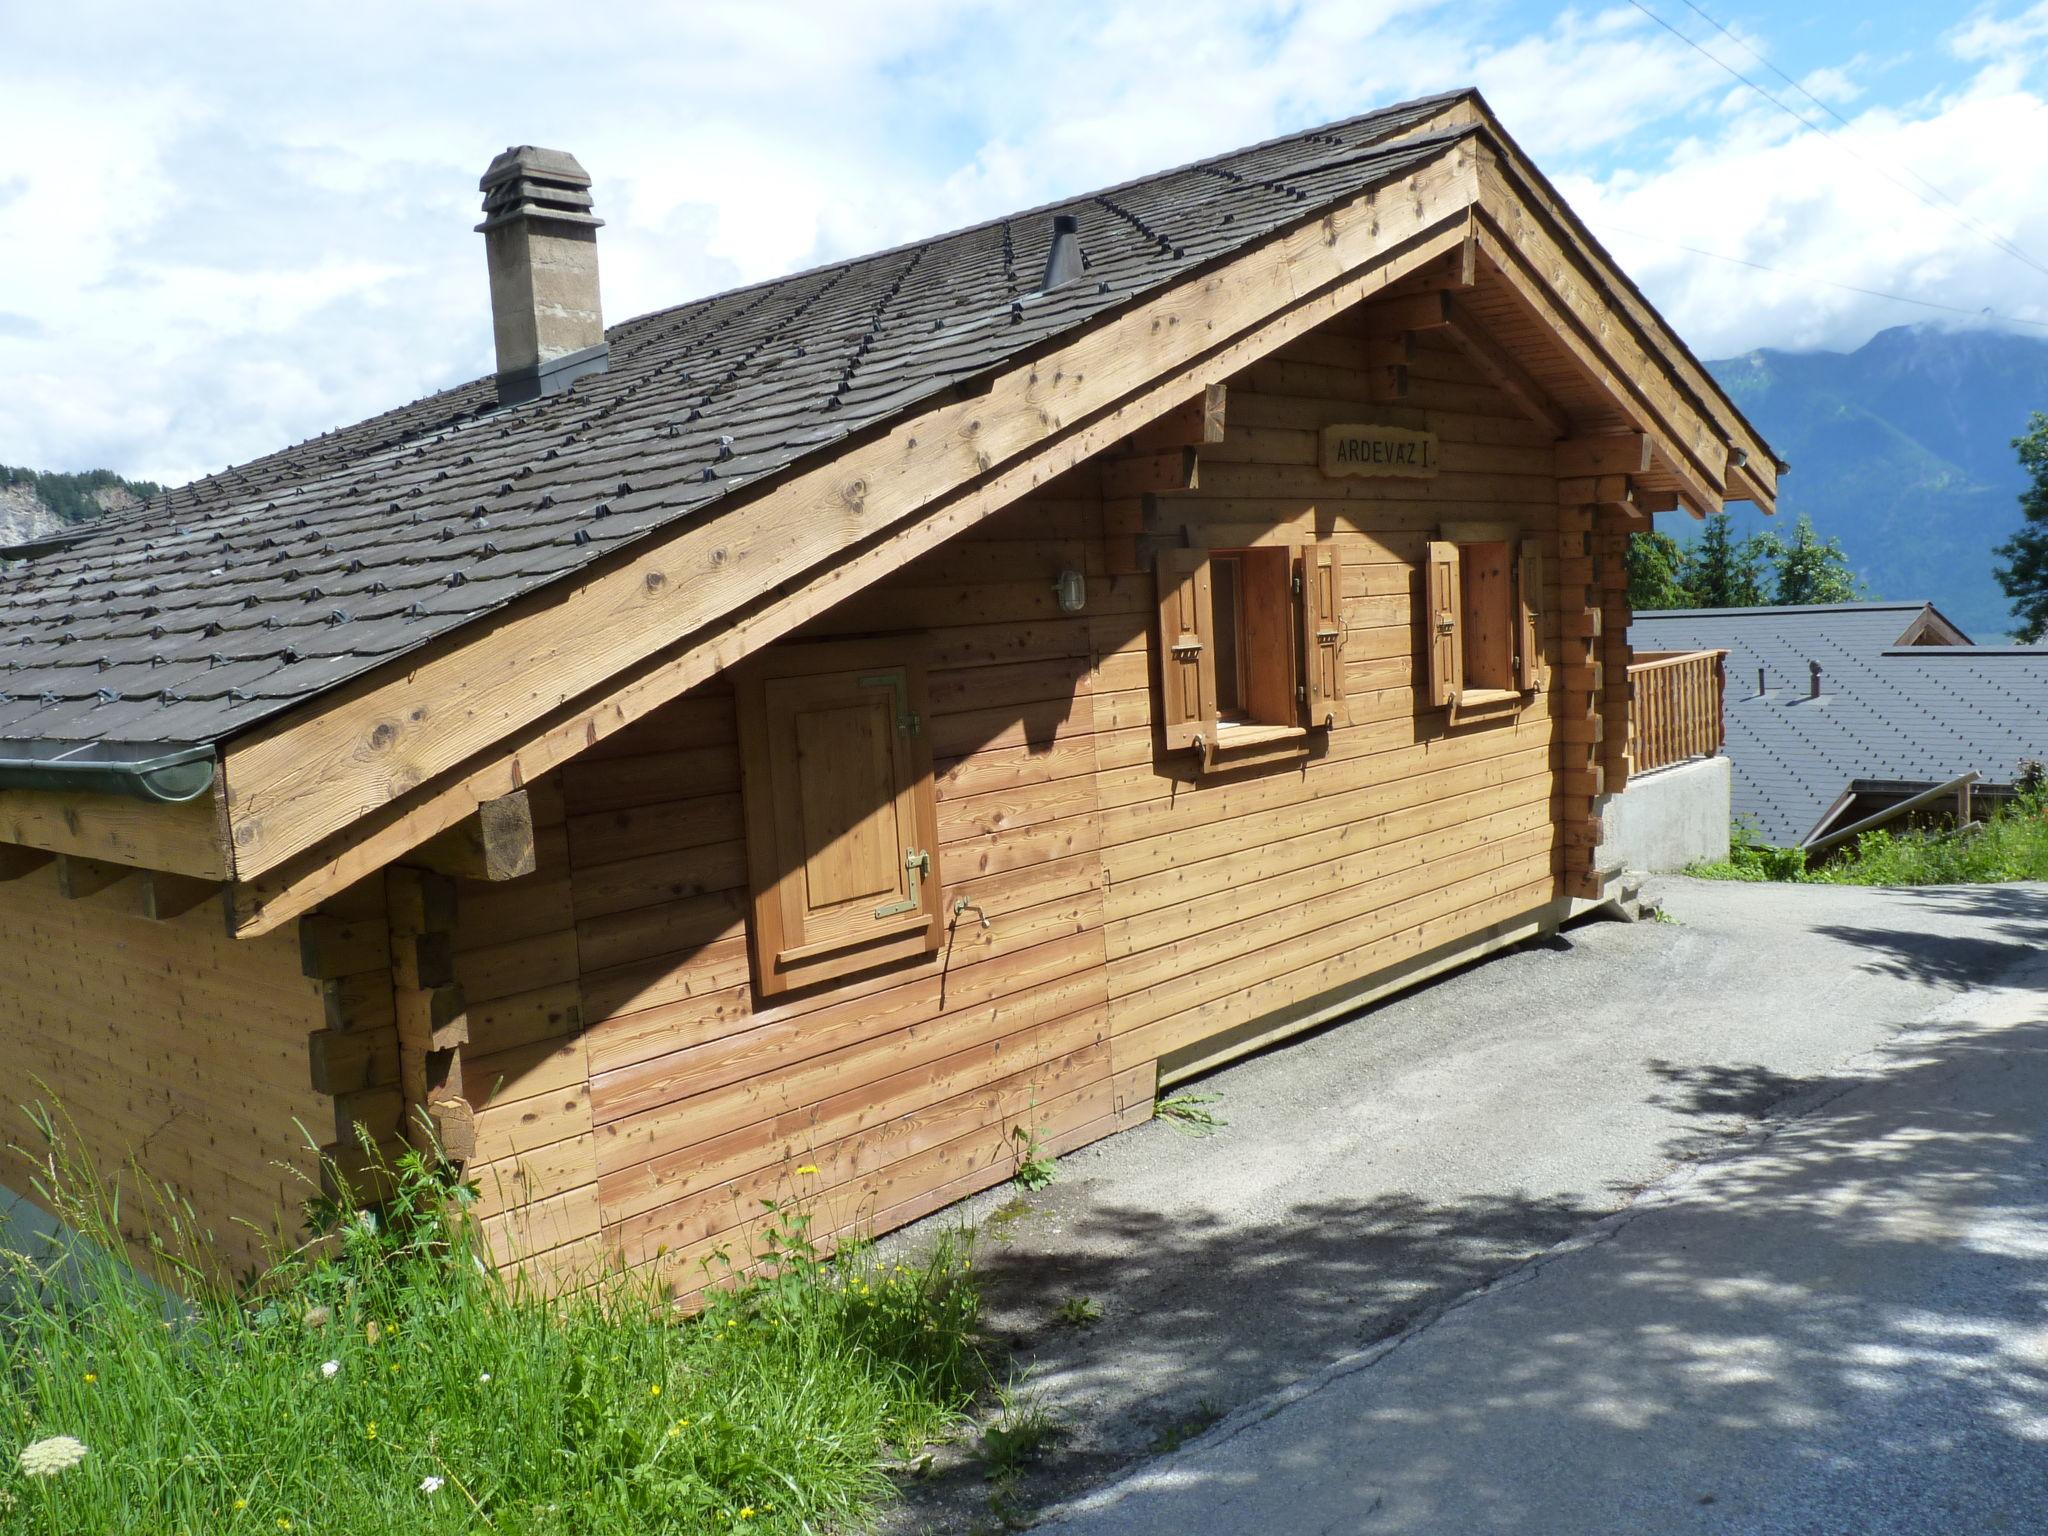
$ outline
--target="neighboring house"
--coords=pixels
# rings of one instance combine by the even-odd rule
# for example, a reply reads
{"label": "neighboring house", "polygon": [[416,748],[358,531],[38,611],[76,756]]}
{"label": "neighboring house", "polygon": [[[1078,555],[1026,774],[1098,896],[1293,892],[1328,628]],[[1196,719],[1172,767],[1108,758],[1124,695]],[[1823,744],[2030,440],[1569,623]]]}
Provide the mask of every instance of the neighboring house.
{"label": "neighboring house", "polygon": [[482,1183],[488,1232],[539,1272],[568,1273],[608,1256],[699,1286],[710,1254],[745,1251],[763,1197],[807,1194],[823,1231],[896,1225],[1009,1175],[1027,1144],[1060,1151],[1147,1117],[1159,1085],[1554,924],[1609,892],[1596,809],[1626,776],[1626,536],[1654,511],[1774,498],[1774,456],[1489,115],[1469,91],[1386,110],[918,244],[601,327],[589,180],[559,152],[508,150],[483,180],[499,374],[169,493],[0,575],[0,1033],[18,1095],[47,1082],[105,1162],[135,1150],[219,1228],[295,1197],[296,1118],[345,1149],[359,1124],[386,1145],[425,1122]]}
{"label": "neighboring house", "polygon": [[1834,605],[1656,612],[1636,615],[1629,636],[1635,652],[1725,649],[1724,744],[1734,770],[1733,811],[1775,845],[1794,846],[1843,828],[1866,815],[1974,771],[1981,791],[2007,788],[2021,759],[2048,757],[2048,649],[1976,646],[1929,603],[1853,603]]}

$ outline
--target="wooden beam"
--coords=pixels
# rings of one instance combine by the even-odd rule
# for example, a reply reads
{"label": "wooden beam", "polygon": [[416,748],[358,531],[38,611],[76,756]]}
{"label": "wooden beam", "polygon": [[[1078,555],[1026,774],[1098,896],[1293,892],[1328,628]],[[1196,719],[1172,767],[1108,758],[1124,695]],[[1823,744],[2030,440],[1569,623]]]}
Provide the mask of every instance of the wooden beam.
{"label": "wooden beam", "polygon": [[472,815],[426,842],[406,856],[405,863],[456,878],[502,882],[535,872],[536,848],[531,810],[525,790],[520,790],[482,804]]}
{"label": "wooden beam", "polygon": [[1565,439],[1554,445],[1555,471],[1561,477],[1589,477],[1609,475],[1638,476],[1649,472],[1652,461],[1651,444],[1647,435],[1640,432],[1623,432],[1604,435]]}
{"label": "wooden beam", "polygon": [[91,896],[138,872],[131,866],[60,853],[56,861],[57,890],[60,896],[73,900]]}
{"label": "wooden beam", "polygon": [[1133,433],[1129,439],[1131,454],[1153,453],[1185,447],[1194,448],[1222,442],[1224,438],[1227,396],[1225,384],[1215,383],[1206,386],[1202,392]]}
{"label": "wooden beam", "polygon": [[46,790],[0,789],[0,843],[219,880],[231,873],[225,818],[220,804],[211,796],[179,804],[161,804],[117,795],[60,793]]}
{"label": "wooden beam", "polygon": [[[341,718],[310,707],[279,723],[256,759],[230,758],[226,770],[232,807],[240,773],[249,769],[254,785],[239,811],[258,827],[269,805],[290,786],[280,749],[288,739],[320,754],[359,745],[357,734],[383,710],[404,710],[409,676],[476,669],[475,709],[502,733],[448,769],[434,769],[440,754],[478,739],[474,720],[398,782],[412,735],[395,731],[379,750],[352,755],[347,776],[367,798],[330,833],[307,841],[308,826],[294,825],[282,845],[254,855],[233,891],[232,924],[243,936],[267,932],[382,868],[491,799],[508,794],[913,559],[1100,452],[1201,389],[1206,379],[1231,375],[1365,300],[1466,239],[1469,166],[1450,162],[1419,172],[1364,245],[1366,202],[1338,210],[1263,259],[1293,272],[1297,297],[1240,334],[1195,319],[1190,293],[1173,290],[1175,337],[1205,342],[1180,367],[1165,366],[1134,393],[1077,422],[1046,407],[1033,416],[1056,440],[922,508],[914,521],[854,540],[805,578],[728,614],[704,632],[669,641],[673,581],[652,589],[645,579],[674,541],[542,606],[516,605],[500,626],[450,643],[357,687]],[[587,599],[613,593],[622,575],[630,575],[648,654],[521,726],[506,722],[491,653],[508,626],[516,648],[528,636],[580,659],[586,643],[563,631],[563,615],[588,612]],[[1201,306],[1222,302],[1246,276],[1233,264],[1200,282]],[[1155,351],[1121,330],[1082,349],[1089,357],[1109,341],[1159,362]],[[1029,368],[1028,381],[1056,375],[1057,354]],[[915,424],[880,440],[900,456]],[[868,465],[867,457],[851,454],[843,475]],[[842,497],[837,514],[815,513],[842,523],[850,513]],[[1143,306],[1132,315],[1148,326],[1156,318]],[[529,678],[522,699],[542,697]]]}
{"label": "wooden beam", "polygon": [[1451,295],[1444,295],[1452,319],[1447,333],[1467,357],[1513,404],[1559,439],[1569,436],[1572,426],[1566,413],[1518,361],[1489,335],[1482,324]]}
{"label": "wooden beam", "polygon": [[0,844],[0,881],[9,881],[24,877],[50,862],[54,855],[45,850]]}
{"label": "wooden beam", "polygon": [[194,910],[219,894],[222,888],[221,882],[150,870],[142,873],[142,913],[150,921],[168,921]]}
{"label": "wooden beam", "polygon": [[1102,493],[1105,499],[1124,498],[1155,494],[1196,490],[1199,483],[1198,450],[1192,446],[1109,460],[1102,467]]}
{"label": "wooden beam", "polygon": [[[1579,368],[1652,438],[1658,462],[1700,502],[1719,505],[1719,494],[1695,460],[1680,445],[1684,440],[1709,441],[1704,420],[1674,403],[1669,387],[1657,389],[1621,366],[1590,338],[1598,332],[1571,308],[1563,305],[1529,267],[1522,256],[1497,235],[1482,242],[1483,264],[1537,324],[1556,336]],[[1661,406],[1650,398],[1652,393],[1664,397]],[[1675,428],[1667,415],[1680,418]]]}
{"label": "wooden beam", "polygon": [[1454,315],[1452,296],[1448,290],[1434,290],[1382,300],[1365,307],[1361,313],[1361,321],[1371,335],[1386,335],[1435,330],[1451,326]]}
{"label": "wooden beam", "polygon": [[[1146,424],[1218,375],[1217,354],[1345,287],[1355,303],[1395,277],[1394,256],[1435,257],[1434,237],[1472,206],[1477,147],[1461,139],[1401,181],[1375,190],[1094,325],[1040,357],[1005,368],[984,397],[940,404],[871,439],[733,495],[572,584],[559,583],[262,728],[231,747],[223,768],[239,878],[260,876],[633,667],[769,596],[779,608],[813,577],[844,564],[848,551],[982,482],[1003,467],[1033,467],[1013,496],[1046,478],[1045,455],[1122,408],[1115,437]],[[1170,379],[1174,394],[1134,411]]]}

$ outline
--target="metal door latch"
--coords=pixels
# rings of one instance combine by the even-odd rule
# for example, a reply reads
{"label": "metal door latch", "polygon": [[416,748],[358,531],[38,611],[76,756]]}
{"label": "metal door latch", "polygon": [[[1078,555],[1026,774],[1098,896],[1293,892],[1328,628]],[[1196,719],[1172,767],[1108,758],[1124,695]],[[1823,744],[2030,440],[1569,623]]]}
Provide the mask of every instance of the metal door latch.
{"label": "metal door latch", "polygon": [[905,853],[904,863],[908,881],[908,893],[906,898],[876,908],[873,915],[878,919],[915,911],[921,907],[920,890],[921,879],[929,879],[931,871],[931,856],[927,850],[908,849]]}

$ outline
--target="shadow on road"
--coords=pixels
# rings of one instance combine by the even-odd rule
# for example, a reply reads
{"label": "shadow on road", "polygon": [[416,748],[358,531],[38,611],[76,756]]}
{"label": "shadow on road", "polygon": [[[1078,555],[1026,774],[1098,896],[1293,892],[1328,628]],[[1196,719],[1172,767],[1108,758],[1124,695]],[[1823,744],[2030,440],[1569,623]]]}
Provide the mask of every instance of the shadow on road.
{"label": "shadow on road", "polygon": [[[1234,1511],[1263,1496],[1279,1511],[1316,1479],[1353,1480],[1375,1491],[1375,1530],[1422,1529],[1448,1478],[1460,1483],[1459,1506],[1487,1510],[1479,1529],[1556,1528],[1547,1490],[1501,1464],[1502,1437],[1553,1447],[1581,1497],[1598,1502],[1607,1478],[1615,1529],[1686,1529],[1709,1506],[1729,1530],[1765,1496],[1766,1467],[1791,1468],[1830,1514],[1815,1530],[1894,1529],[1884,1505],[1955,1499],[1961,1529],[2036,1529],[1969,1523],[1984,1499],[2039,1513],[2048,1483],[2048,1227],[2036,1115],[2017,1084],[2008,1100],[1947,1092],[1959,1078],[2048,1053],[2048,1006],[2038,1021],[1902,1054],[1884,1074],[1887,1093],[1825,1096],[1832,1082],[1715,1070],[1667,1075],[1700,1114],[1753,1113],[1791,1092],[1824,1100],[1777,1131],[1759,1152],[1714,1170],[1712,1199],[1687,1204],[1685,1221],[1647,1223],[1607,1261],[1574,1266],[1569,1311],[1533,1309],[1526,1331],[1490,1328],[1483,1370],[1453,1349],[1419,1356],[1420,1377],[1370,1407],[1400,1454],[1359,1456],[1373,1426],[1304,1412],[1282,1460],[1231,1464],[1227,1488],[1196,1468],[1145,1495],[1143,1530],[1215,1531],[1219,1497]],[[1147,1350],[1177,1355],[1193,1391],[1230,1351],[1255,1348],[1265,1320],[1343,1306],[1333,1292],[1386,1303],[1395,1273],[1416,1277],[1415,1302],[1480,1279],[1502,1254],[1487,1233],[1573,1230],[1576,1213],[1493,1204],[1422,1209],[1318,1207],[1278,1214],[1268,1242],[1216,1252],[1195,1231],[1155,1232],[1144,1290],[1157,1286],[1170,1303],[1159,1318],[1134,1318],[1129,1330]],[[1693,1468],[1687,1438],[1703,1422],[1753,1456],[1757,1479],[1728,1478],[1728,1458]],[[1900,1430],[1911,1436],[1911,1480],[1897,1484]],[[1997,1488],[1980,1487],[1985,1456],[2005,1471]],[[1846,1513],[1859,1500],[1874,1501],[1868,1526]],[[1886,941],[1928,963],[1907,934]],[[2031,925],[2038,905],[2015,902],[2017,921]]]}

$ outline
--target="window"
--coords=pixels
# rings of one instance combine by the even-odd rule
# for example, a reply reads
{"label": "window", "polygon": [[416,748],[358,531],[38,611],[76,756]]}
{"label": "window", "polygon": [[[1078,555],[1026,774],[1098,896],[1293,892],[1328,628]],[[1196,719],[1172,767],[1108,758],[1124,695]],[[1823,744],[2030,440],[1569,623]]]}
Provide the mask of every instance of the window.
{"label": "window", "polygon": [[1168,748],[1197,747],[1207,758],[1220,748],[1255,744],[1343,723],[1342,640],[1338,559],[1330,543],[1319,541],[1299,546],[1268,546],[1231,550],[1164,550],[1158,557],[1163,725]]}
{"label": "window", "polygon": [[1424,612],[1428,693],[1434,707],[1465,708],[1518,701],[1541,686],[1541,541],[1518,538],[1514,529],[1499,525],[1445,527],[1442,538],[1428,545]]}
{"label": "window", "polygon": [[925,676],[916,641],[892,640],[778,648],[748,665],[736,682],[752,904],[751,940],[757,989],[769,995],[936,950],[941,942],[936,814],[929,743],[924,733]]}

